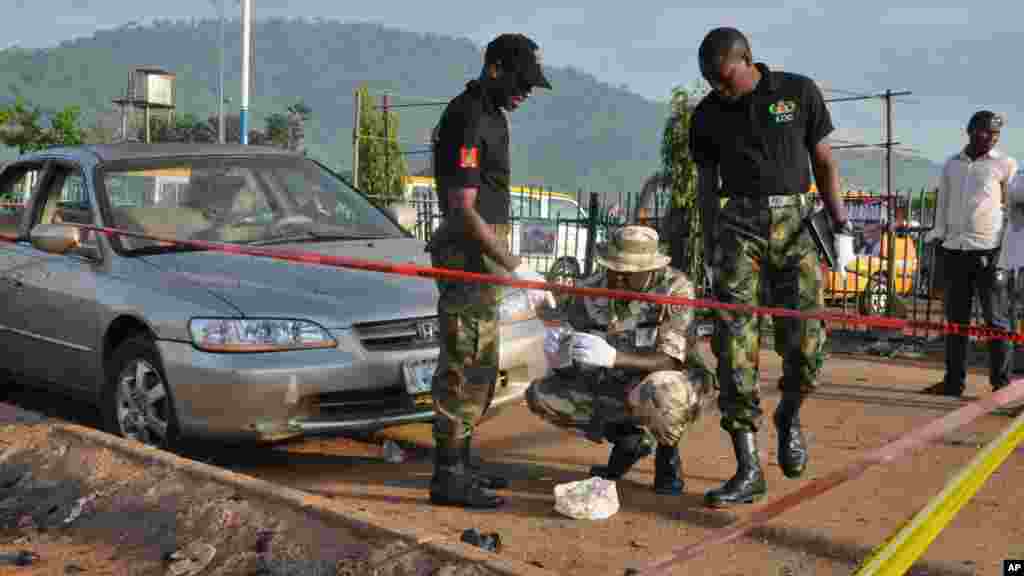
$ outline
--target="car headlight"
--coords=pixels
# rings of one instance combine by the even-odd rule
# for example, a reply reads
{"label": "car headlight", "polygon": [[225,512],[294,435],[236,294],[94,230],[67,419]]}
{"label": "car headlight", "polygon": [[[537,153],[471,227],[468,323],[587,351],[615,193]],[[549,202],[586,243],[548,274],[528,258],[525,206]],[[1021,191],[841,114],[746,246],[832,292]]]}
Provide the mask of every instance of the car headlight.
{"label": "car headlight", "polygon": [[517,288],[505,288],[506,292],[503,296],[499,304],[499,321],[504,322],[518,322],[532,319],[537,317],[536,311],[531,306],[525,289]]}
{"label": "car headlight", "polygon": [[189,321],[189,330],[194,344],[200,349],[210,352],[265,352],[308,349],[332,348],[337,346],[337,342],[326,329],[312,322],[300,320],[284,319],[240,319],[218,318],[196,318]]}

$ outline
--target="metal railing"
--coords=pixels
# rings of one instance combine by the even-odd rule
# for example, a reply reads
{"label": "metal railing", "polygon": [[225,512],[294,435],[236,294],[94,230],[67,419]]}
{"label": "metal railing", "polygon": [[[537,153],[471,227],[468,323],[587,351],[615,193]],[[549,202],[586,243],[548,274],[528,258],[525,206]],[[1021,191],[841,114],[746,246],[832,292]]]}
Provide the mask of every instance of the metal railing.
{"label": "metal railing", "polygon": [[[823,265],[824,294],[827,306],[837,312],[867,316],[885,316],[889,314],[913,321],[943,322],[944,317],[939,278],[935,276],[934,245],[925,245],[923,239],[932,226],[933,209],[926,207],[924,190],[915,197],[903,202],[896,223],[889,222],[890,209],[879,210],[881,218],[856,217],[868,213],[857,206],[889,201],[884,197],[847,198],[847,206],[857,227],[856,249],[857,259],[844,279]],[[628,223],[639,223],[659,229],[666,252],[674,244],[677,249],[692,250],[688,238],[673,244],[668,236],[668,207],[658,202],[641,210],[629,193],[617,201],[601,203],[599,193],[580,194],[576,214],[550,213],[551,200],[565,197],[542,188],[531,188],[520,194],[510,210],[512,251],[553,281],[573,282],[595,271],[593,255],[597,245],[606,240],[614,229]],[[426,242],[442,220],[438,204],[432,197],[398,201],[415,207],[416,222],[412,232]],[[939,332],[914,327],[900,334],[886,333],[887,339],[934,340]],[[875,329],[843,322],[829,328],[867,335]],[[981,321],[980,308],[976,305],[973,316],[975,322]],[[895,299],[891,311],[888,303],[891,298]],[[896,261],[890,267],[890,252]],[[891,269],[895,275],[892,281],[888,277]],[[685,258],[673,258],[679,262],[687,262]],[[766,327],[770,328],[771,320],[766,318]]]}

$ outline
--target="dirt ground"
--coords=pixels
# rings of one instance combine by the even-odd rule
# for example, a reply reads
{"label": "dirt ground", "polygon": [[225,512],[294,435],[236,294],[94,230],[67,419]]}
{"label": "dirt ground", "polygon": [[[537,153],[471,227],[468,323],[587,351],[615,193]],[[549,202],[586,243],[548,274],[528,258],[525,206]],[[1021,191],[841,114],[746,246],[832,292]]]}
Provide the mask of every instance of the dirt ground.
{"label": "dirt ground", "polygon": [[[699,421],[681,446],[686,493],[676,497],[653,494],[653,458],[640,462],[617,487],[621,510],[607,521],[568,520],[553,511],[553,486],[585,478],[590,465],[606,460],[609,445],[597,445],[547,425],[519,405],[511,407],[482,428],[477,446],[491,469],[512,479],[503,510],[475,511],[431,507],[426,499],[430,474],[429,429],[423,425],[393,429],[378,437],[399,440],[407,450],[405,463],[386,462],[378,444],[347,439],[315,438],[274,447],[192,454],[196,458],[240,472],[329,497],[338,504],[454,537],[469,528],[501,534],[503,554],[565,575],[622,574],[624,568],[700,540],[744,515],[744,508],[713,512],[702,505],[702,493],[728,479],[735,467],[728,438],[719,428],[717,411]],[[878,467],[789,512],[730,545],[708,549],[702,556],[676,566],[672,574],[761,575],[850,574],[872,549],[921,508],[983,446],[1011,422],[1005,413],[981,418],[923,450],[890,465]],[[229,494],[206,494],[163,476],[166,472],[111,466],[73,446],[62,460],[73,471],[89,470],[88,478],[60,502],[91,493],[98,486],[112,486],[123,498],[99,497],[97,507],[110,513],[44,532],[30,526],[17,529],[18,521],[26,516],[59,518],[62,511],[40,516],[42,496],[32,505],[8,514],[10,482],[0,477],[0,553],[58,545],[45,568],[0,568],[0,574],[64,574],[59,570],[73,563],[93,574],[119,573],[111,562],[122,561],[160,571],[162,555],[199,537],[235,557],[255,562],[256,528],[309,521],[261,508],[256,517],[242,521],[243,530],[223,530],[226,521],[211,512],[245,504],[232,502]],[[962,401],[918,395],[915,391],[942,378],[940,363],[833,355],[827,362],[820,390],[808,401],[802,415],[811,453],[810,469],[803,480],[786,480],[776,464],[775,432],[767,419],[758,439],[772,499],[796,489],[801,483],[841,467],[862,451],[875,448],[962,405]],[[1024,557],[1024,531],[1016,498],[1024,466],[1021,450],[1012,455],[936,539],[908,575],[1001,574],[1002,559]],[[779,398],[774,386],[782,368],[774,352],[764,351],[762,363],[763,408],[768,415]],[[967,399],[988,393],[987,376],[975,369],[969,377]],[[153,486],[155,493],[117,488],[119,479],[134,476],[131,486]],[[0,434],[6,445],[31,446],[30,440]],[[22,467],[44,481],[47,476],[27,460]],[[210,574],[258,574],[222,568]],[[316,547],[316,555],[297,557],[335,559]],[[45,435],[34,439],[43,450]],[[12,469],[13,457],[2,468]]]}
{"label": "dirt ground", "polygon": [[[477,566],[439,558],[406,541],[361,534],[295,508],[257,498],[223,484],[201,481],[175,468],[142,464],[107,449],[54,432],[48,423],[0,403],[0,533],[0,575],[188,575],[301,576],[441,574],[471,576],[494,574]],[[34,559],[27,565],[13,564],[18,555]]]}
{"label": "dirt ground", "polygon": [[[411,461],[394,465],[378,459],[358,462],[343,455],[351,443],[335,440],[311,440],[295,445],[272,461],[224,463],[234,469],[317,493],[453,534],[470,526],[501,533],[508,554],[563,574],[622,574],[625,567],[699,540],[744,514],[742,510],[712,511],[702,507],[701,495],[730,477],[735,467],[727,437],[719,428],[717,411],[700,421],[682,446],[686,492],[679,498],[652,493],[653,460],[643,461],[617,486],[622,509],[607,521],[586,522],[563,518],[553,511],[553,486],[585,478],[588,466],[606,460],[608,448],[565,433],[536,419],[519,405],[487,424],[480,433],[480,451],[493,470],[506,474],[514,482],[503,494],[508,502],[502,511],[471,511],[431,508],[425,494],[431,470],[426,451],[413,451]],[[850,574],[869,552],[941,490],[945,482],[1011,420],[1005,415],[986,415],[940,442],[889,466],[879,468],[785,514],[735,544],[708,550],[703,556],[677,567],[673,574]],[[808,480],[841,467],[861,451],[882,445],[962,404],[956,400],[922,396],[913,392],[941,378],[941,366],[881,359],[852,359],[835,355],[828,361],[821,391],[807,403],[803,418],[812,450]],[[1001,574],[1001,559],[1024,556],[1024,533],[1014,501],[1024,464],[1019,452],[1010,458],[937,538],[910,574]],[[769,424],[759,435],[771,497],[797,489],[801,481],[785,479],[776,463],[775,433]],[[769,414],[778,398],[773,386],[781,367],[773,353],[765,352],[763,363],[764,406]],[[385,435],[416,445],[430,444],[427,427],[410,426]],[[970,376],[968,395],[986,394],[988,380],[976,372]]]}

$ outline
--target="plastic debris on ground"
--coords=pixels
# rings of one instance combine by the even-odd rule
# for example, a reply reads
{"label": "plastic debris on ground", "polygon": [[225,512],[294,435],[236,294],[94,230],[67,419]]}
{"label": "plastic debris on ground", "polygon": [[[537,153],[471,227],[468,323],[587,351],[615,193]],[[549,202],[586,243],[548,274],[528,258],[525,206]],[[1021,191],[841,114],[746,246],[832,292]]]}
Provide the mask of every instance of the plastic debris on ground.
{"label": "plastic debris on ground", "polygon": [[488,551],[496,553],[500,551],[501,545],[500,535],[495,532],[484,534],[475,529],[466,529],[461,536],[461,541]]}
{"label": "plastic debris on ground", "polygon": [[616,513],[620,507],[615,482],[595,476],[584,480],[561,484],[554,486],[555,510],[559,513],[574,519],[595,520],[607,519]]}
{"label": "plastic debris on ground", "polygon": [[40,559],[39,555],[31,551],[26,550],[22,550],[14,553],[0,553],[0,565],[26,566],[30,566]]}
{"label": "plastic debris on ground", "polygon": [[201,573],[212,561],[216,554],[216,549],[208,544],[196,541],[191,543],[183,549],[172,553],[169,558],[170,562],[167,573],[168,576],[194,576]]}

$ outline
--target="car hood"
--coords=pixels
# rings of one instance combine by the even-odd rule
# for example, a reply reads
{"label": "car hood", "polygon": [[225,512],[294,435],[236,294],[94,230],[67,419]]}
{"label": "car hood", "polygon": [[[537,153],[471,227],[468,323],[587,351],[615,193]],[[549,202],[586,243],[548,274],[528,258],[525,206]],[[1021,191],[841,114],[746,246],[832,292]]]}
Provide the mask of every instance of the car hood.
{"label": "car hood", "polygon": [[[237,308],[245,316],[301,318],[315,321],[328,328],[344,328],[356,323],[437,315],[438,293],[435,282],[431,279],[368,271],[209,251],[149,255],[143,258],[167,276],[165,285],[179,284],[185,281],[211,291]],[[278,245],[274,248],[375,261],[430,266],[429,257],[424,251],[424,243],[410,237],[378,240],[311,242]]]}

